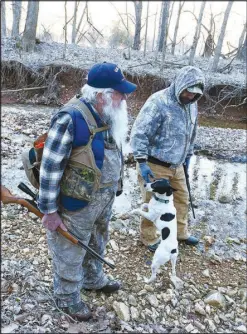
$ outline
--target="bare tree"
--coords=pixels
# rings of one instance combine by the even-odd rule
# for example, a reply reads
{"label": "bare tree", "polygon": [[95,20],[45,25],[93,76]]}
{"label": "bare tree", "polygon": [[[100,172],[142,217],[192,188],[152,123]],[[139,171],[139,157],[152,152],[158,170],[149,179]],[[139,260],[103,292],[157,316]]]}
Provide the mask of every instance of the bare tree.
{"label": "bare tree", "polygon": [[175,1],[171,1],[171,9],[169,11],[169,16],[168,23],[166,31],[166,41],[168,37],[170,24],[172,15],[173,15],[173,12]]}
{"label": "bare tree", "polygon": [[[206,39],[203,40],[205,41],[204,50],[202,56],[208,58],[213,54],[215,46],[214,37],[215,39],[215,18],[223,13],[221,12],[217,14],[213,15],[212,8],[211,4],[210,6],[210,11],[211,9],[210,18],[210,23],[209,28],[206,26],[201,22],[201,26],[206,30],[207,34],[208,34]],[[195,13],[189,10],[187,10],[183,12],[192,14],[197,22],[198,22],[198,18],[195,14]],[[192,49],[190,47],[186,52],[187,54],[187,52]]]}
{"label": "bare tree", "polygon": [[65,14],[65,18],[64,33],[64,37],[65,39],[64,46],[63,56],[64,60],[66,58],[67,42],[68,42],[67,39],[67,27],[68,23],[67,18],[67,2],[66,0],[64,4]]}
{"label": "bare tree", "polygon": [[[167,35],[166,35],[168,23],[169,13],[170,2],[168,1],[162,1],[161,21],[160,23],[159,30],[158,49],[159,52],[163,51],[163,47],[165,41],[166,43],[166,39]],[[168,11],[167,9],[168,7]]]}
{"label": "bare tree", "polygon": [[233,3],[233,1],[232,0],[228,2],[226,10],[224,16],[223,22],[222,24],[220,33],[215,51],[215,55],[212,63],[211,70],[212,71],[216,71],[218,67],[219,60],[224,39],[227,23],[229,16]]}
{"label": "bare tree", "polygon": [[171,6],[169,17],[168,23],[167,34],[169,33],[169,29],[172,15],[173,15],[173,11],[175,3],[175,1],[170,2],[172,3]]}
{"label": "bare tree", "polygon": [[13,18],[12,29],[12,37],[14,37],[14,38],[19,36],[19,31],[21,15],[21,10],[22,2],[21,0],[19,1],[12,1]]}
{"label": "bare tree", "polygon": [[172,45],[171,54],[174,55],[175,51],[175,50],[177,35],[179,27],[179,23],[182,10],[182,9],[184,5],[185,1],[180,1],[179,4],[178,12],[177,17],[176,23],[174,31],[174,37],[173,35]]}
{"label": "bare tree", "polygon": [[135,50],[140,50],[141,42],[141,26],[142,8],[142,1],[133,1],[135,9],[135,32],[133,46],[132,48]]}
{"label": "bare tree", "polygon": [[74,1],[74,10],[73,19],[72,28],[71,43],[75,43],[76,39],[76,29],[77,19],[77,15],[79,4],[81,2],[77,1]]}
{"label": "bare tree", "polygon": [[77,36],[76,44],[78,44],[83,36],[86,32],[84,32],[84,27],[81,32],[81,25],[84,17],[87,10],[87,7],[88,5],[86,0],[85,5],[85,6],[82,12],[78,25],[76,29],[76,38]]}
{"label": "bare tree", "polygon": [[146,20],[146,24],[145,35],[144,50],[144,57],[146,56],[146,52],[147,38],[148,25],[148,21],[149,5],[149,0],[147,3],[147,7]]}
{"label": "bare tree", "polygon": [[128,59],[132,58],[131,57],[130,52],[131,44],[130,35],[129,26],[128,11],[128,1],[126,1],[126,21],[127,19],[126,25],[127,29],[128,41]]}
{"label": "bare tree", "polygon": [[202,24],[202,27],[206,30],[208,35],[205,41],[204,50],[202,56],[206,58],[210,58],[213,54],[215,46],[215,41],[214,43],[215,35],[215,18],[223,13],[221,12],[215,15],[213,15],[212,7],[210,4],[210,23],[209,28]]}
{"label": "bare tree", "polygon": [[[241,50],[244,48],[244,44],[246,44],[246,28],[247,26],[245,22],[240,38],[239,39],[238,48],[237,55],[237,59],[243,59],[243,51],[245,50]],[[245,43],[243,43],[244,39],[245,36]]]}
{"label": "bare tree", "polygon": [[22,40],[23,46],[23,50],[27,52],[32,51],[34,50],[35,44],[36,35],[38,18],[39,8],[39,1],[35,1],[31,0],[33,1],[28,1],[28,7],[26,20],[25,27]]}
{"label": "bare tree", "polygon": [[154,31],[153,40],[152,47],[152,51],[154,51],[155,38],[156,28],[157,16],[158,8],[157,6],[155,16],[154,21],[155,19],[154,24]]}
{"label": "bare tree", "polygon": [[164,35],[163,33],[164,38],[162,52],[162,59],[161,68],[163,71],[165,57],[167,45],[167,31],[168,25],[169,13],[170,1],[165,1],[164,7],[163,10],[163,14],[164,14],[162,19],[164,20]]}
{"label": "bare tree", "polygon": [[196,51],[197,46],[199,38],[200,38],[201,26],[203,15],[206,3],[206,0],[205,2],[203,1],[201,5],[199,16],[195,32],[191,49],[190,54],[189,61],[189,65],[193,65],[194,58]]}
{"label": "bare tree", "polygon": [[242,60],[246,62],[247,60],[247,45],[246,34],[245,36],[245,40],[243,44],[239,50],[237,55],[238,59]]}
{"label": "bare tree", "polygon": [[3,38],[6,37],[6,19],[5,10],[6,12],[5,5],[5,1],[1,1],[1,35]]}

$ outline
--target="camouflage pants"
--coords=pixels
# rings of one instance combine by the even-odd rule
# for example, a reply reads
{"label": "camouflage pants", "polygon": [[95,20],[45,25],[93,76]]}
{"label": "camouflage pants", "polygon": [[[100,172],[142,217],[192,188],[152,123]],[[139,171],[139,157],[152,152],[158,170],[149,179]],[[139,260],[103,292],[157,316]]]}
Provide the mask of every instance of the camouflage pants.
{"label": "camouflage pants", "polygon": [[[89,254],[79,246],[73,244],[60,234],[56,232],[47,231],[47,237],[49,249],[51,253],[53,261],[54,279],[54,295],[57,299],[58,307],[64,307],[78,303],[81,299],[80,294],[80,288],[98,289],[106,285],[109,279],[104,274],[101,262]],[[60,211],[62,220],[69,229],[84,243],[89,246],[100,255],[103,256],[108,239],[108,226],[112,211],[112,206],[114,201],[117,185],[110,188],[103,188],[96,192],[92,200],[87,207],[77,211],[68,211],[64,209]]]}
{"label": "camouflage pants", "polygon": [[[173,193],[174,199],[174,205],[176,209],[177,216],[178,240],[183,240],[187,239],[190,235],[188,231],[188,208],[189,200],[185,177],[184,173],[183,166],[181,166],[175,169],[170,169],[166,167],[148,162],[148,164],[156,178],[164,178],[169,179],[170,183],[173,188],[177,190]],[[159,239],[155,225],[150,221],[144,218],[141,218],[140,231],[140,238],[144,245],[151,245],[156,243]],[[138,163],[137,162],[138,179],[141,190],[143,201],[147,203],[150,201],[152,194],[151,192],[146,192],[144,186],[144,181],[140,174]]]}

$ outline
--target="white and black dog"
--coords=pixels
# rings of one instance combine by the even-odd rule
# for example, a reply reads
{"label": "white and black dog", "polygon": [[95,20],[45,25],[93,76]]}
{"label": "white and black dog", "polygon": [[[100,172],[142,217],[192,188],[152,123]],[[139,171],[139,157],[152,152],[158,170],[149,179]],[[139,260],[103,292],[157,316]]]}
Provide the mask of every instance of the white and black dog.
{"label": "white and black dog", "polygon": [[[161,241],[153,257],[151,269],[152,269],[152,275],[149,280],[145,279],[146,283],[150,283],[155,280],[157,272],[160,266],[171,260],[172,268],[172,276],[176,276],[176,264],[178,253],[177,228],[176,209],[173,203],[173,191],[177,191],[171,187],[169,180],[165,179],[158,179],[153,182],[145,184],[145,190],[153,192],[153,195],[149,203],[142,204],[141,209],[136,209],[131,211],[130,214],[138,214],[151,221],[154,223],[161,234]],[[148,212],[143,210],[148,209]]]}

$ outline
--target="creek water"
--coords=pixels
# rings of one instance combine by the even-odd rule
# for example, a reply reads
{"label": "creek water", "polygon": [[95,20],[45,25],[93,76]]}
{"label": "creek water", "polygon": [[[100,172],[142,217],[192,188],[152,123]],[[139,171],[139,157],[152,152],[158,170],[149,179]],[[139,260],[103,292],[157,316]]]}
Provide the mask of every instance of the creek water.
{"label": "creek water", "polygon": [[[191,232],[196,235],[202,240],[206,237],[211,236],[214,240],[208,252],[214,252],[223,257],[229,256],[239,259],[244,258],[246,237],[246,165],[242,163],[233,163],[223,160],[219,160],[197,155],[192,157],[189,172],[192,197],[195,208],[196,219],[194,219],[190,209],[189,216],[189,224]],[[2,184],[9,188],[14,194],[27,196],[17,187],[21,181],[26,183],[33,191],[34,189],[28,181],[25,174],[20,157],[23,150],[29,146],[30,148],[35,136],[34,128],[47,129],[46,124],[49,124],[49,120],[55,108],[41,106],[19,105],[2,105],[1,146],[2,150],[2,166],[1,179]],[[135,168],[126,164],[125,168],[124,191],[122,195],[116,198],[113,209],[113,217],[128,212],[132,209],[138,207],[142,202]],[[205,243],[201,242],[199,246],[198,250],[205,251]],[[130,220],[126,222],[126,228],[131,222]],[[33,119],[39,120],[34,123]],[[129,152],[129,148],[124,151]]]}

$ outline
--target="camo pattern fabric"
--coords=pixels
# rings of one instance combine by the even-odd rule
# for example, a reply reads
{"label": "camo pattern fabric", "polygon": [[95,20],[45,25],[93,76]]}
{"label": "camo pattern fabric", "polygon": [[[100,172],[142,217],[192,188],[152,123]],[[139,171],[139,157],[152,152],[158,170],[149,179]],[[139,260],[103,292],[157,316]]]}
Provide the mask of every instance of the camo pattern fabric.
{"label": "camo pattern fabric", "polygon": [[[53,260],[54,278],[54,293],[59,307],[65,307],[76,304],[81,301],[80,292],[80,288],[98,289],[104,286],[108,283],[108,277],[103,273],[102,263],[79,246],[75,245],[58,233],[47,230],[47,237],[49,249],[52,255]],[[102,179],[112,183],[114,185],[103,187],[94,193],[90,202],[86,207],[77,211],[68,211],[61,207],[60,210],[61,217],[65,225],[84,243],[89,246],[100,255],[104,257],[105,248],[108,241],[108,230],[109,222],[112,212],[112,207],[117,189],[117,182],[120,174],[119,161],[119,154],[117,150],[111,150],[105,149],[105,156],[102,171]],[[115,171],[113,167],[112,161],[115,162]]]}
{"label": "camo pattern fabric", "polygon": [[103,185],[108,184],[112,182],[116,183],[119,181],[120,177],[120,173],[122,165],[121,154],[115,143],[110,143],[105,141],[105,150],[104,148],[105,153],[104,162],[102,167],[101,172],[102,173],[100,183]]}
{"label": "camo pattern fabric", "polygon": [[174,168],[182,164],[187,156],[193,154],[193,148],[196,135],[197,121],[197,101],[201,95],[197,94],[192,102],[186,105],[181,104],[179,97],[182,91],[191,86],[199,84],[204,88],[204,76],[201,70],[192,66],[187,66],[180,70],[173,83],[167,88],[157,92],[150,96],[140,111],[134,123],[131,133],[131,144],[135,158],[146,158],[151,156],[161,161],[171,163]]}
{"label": "camo pattern fabric", "polygon": [[71,197],[82,200],[90,201],[94,190],[96,185],[97,176],[95,171],[91,168],[85,165],[80,164],[82,165],[78,166],[72,164],[74,163],[69,163],[66,167],[60,185],[61,192],[65,195]]}

